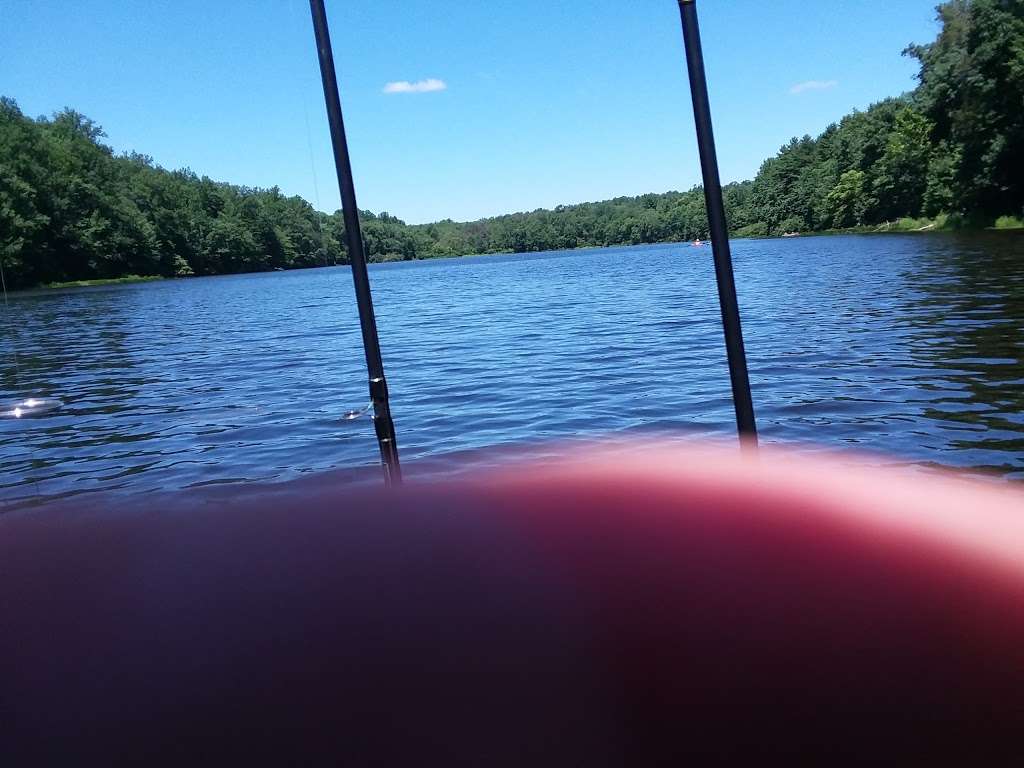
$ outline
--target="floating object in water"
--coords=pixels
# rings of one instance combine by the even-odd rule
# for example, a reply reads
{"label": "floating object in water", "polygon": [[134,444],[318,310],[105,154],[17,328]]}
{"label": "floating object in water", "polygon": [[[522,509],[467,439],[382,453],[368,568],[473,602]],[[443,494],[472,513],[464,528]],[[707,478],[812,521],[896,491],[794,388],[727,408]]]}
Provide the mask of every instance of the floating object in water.
{"label": "floating object in water", "polygon": [[359,418],[368,413],[373,406],[373,402],[372,400],[367,403],[367,405],[361,408],[347,411],[342,415],[342,420],[354,420]]}
{"label": "floating object in water", "polygon": [[30,398],[13,402],[7,402],[0,404],[0,417],[25,418],[43,415],[59,409],[63,404],[60,400],[49,398]]}

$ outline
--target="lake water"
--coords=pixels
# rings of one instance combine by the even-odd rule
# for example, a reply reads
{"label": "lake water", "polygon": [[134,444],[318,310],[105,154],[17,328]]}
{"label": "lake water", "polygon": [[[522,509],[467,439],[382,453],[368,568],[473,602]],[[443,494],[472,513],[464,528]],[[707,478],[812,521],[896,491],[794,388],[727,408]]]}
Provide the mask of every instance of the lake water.
{"label": "lake water", "polygon": [[[355,478],[377,473],[377,449],[370,420],[342,421],[342,413],[366,404],[366,377],[349,269],[326,269],[12,294],[1,331],[0,378],[5,400],[32,395],[61,398],[64,408],[36,419],[0,419],[0,504],[8,507],[97,490],[133,493],[246,481],[271,482],[347,466]],[[456,454],[473,461],[495,445],[646,432],[727,436],[735,429],[710,249],[669,244],[388,264],[370,268],[401,454],[410,474],[429,471],[432,459]],[[735,241],[733,251],[758,424],[764,440],[857,448],[919,463],[955,466],[1024,480],[1024,237],[1009,233],[962,236],[938,233]]]}

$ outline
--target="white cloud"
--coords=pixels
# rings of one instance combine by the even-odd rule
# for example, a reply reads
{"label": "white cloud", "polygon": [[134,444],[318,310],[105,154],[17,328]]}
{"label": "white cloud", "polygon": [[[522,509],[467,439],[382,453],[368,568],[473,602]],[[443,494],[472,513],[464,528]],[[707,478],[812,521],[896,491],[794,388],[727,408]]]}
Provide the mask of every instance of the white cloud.
{"label": "white cloud", "polygon": [[809,80],[793,85],[789,90],[789,94],[798,94],[807,91],[827,90],[836,87],[839,81],[833,80]]}
{"label": "white cloud", "polygon": [[387,82],[382,91],[389,94],[402,93],[420,93],[442,91],[447,89],[447,84],[442,80],[434,78],[430,78],[414,82],[404,81]]}

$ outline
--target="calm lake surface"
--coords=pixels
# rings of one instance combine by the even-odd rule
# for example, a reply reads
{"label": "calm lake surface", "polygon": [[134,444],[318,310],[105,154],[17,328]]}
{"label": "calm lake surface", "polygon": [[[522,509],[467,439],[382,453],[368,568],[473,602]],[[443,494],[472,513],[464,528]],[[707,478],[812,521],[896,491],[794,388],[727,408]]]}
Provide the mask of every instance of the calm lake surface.
{"label": "calm lake surface", "polygon": [[[13,294],[0,333],[3,400],[37,396],[61,398],[63,409],[34,419],[0,418],[0,506],[18,506],[85,492],[141,493],[245,481],[274,482],[345,466],[353,477],[376,475],[377,451],[370,420],[342,421],[342,413],[367,403],[366,377],[349,270],[325,269]],[[642,432],[731,436],[733,416],[710,249],[672,244],[385,264],[370,268],[401,453],[411,474],[428,471],[433,459],[458,453],[471,460],[493,445]],[[1010,233],[961,236],[938,233],[735,241],[734,259],[759,428],[766,442],[807,442],[886,454],[897,460],[975,469],[1024,480],[1024,237]]]}

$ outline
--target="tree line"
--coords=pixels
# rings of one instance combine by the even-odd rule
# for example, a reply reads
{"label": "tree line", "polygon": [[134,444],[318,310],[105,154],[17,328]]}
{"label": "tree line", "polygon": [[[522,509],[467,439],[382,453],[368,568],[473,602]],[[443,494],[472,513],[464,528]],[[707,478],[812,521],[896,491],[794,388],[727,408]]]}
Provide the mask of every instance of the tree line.
{"label": "tree line", "polygon": [[[795,138],[762,165],[754,180],[730,184],[723,189],[730,230],[734,236],[761,236],[878,224],[901,218],[944,215],[980,226],[1002,215],[1021,216],[1024,205],[1024,4],[1021,0],[953,0],[937,7],[941,30],[936,41],[904,50],[921,65],[916,89],[850,114],[815,137]],[[70,108],[36,120],[23,114],[13,99],[0,97],[0,258],[8,287],[23,287],[58,281],[111,278],[127,275],[187,276],[308,267],[347,262],[341,213],[320,213],[299,196],[284,196],[278,188],[260,189],[217,182],[188,170],[165,170],[137,152],[117,156],[102,140],[105,134],[95,122]],[[702,188],[642,195],[475,220],[412,225],[386,213],[360,212],[368,256],[375,262],[494,252],[514,252],[689,240],[708,234]]]}
{"label": "tree line", "polygon": [[910,93],[875,104],[863,112],[855,111],[814,138],[793,139],[762,166],[750,189],[749,208],[731,223],[745,234],[772,234],[788,230],[817,230],[883,223],[904,217],[950,215],[972,226],[986,226],[1002,215],[1020,217],[1024,204],[1024,4],[1021,0],[953,0],[937,7],[941,30],[936,40],[928,45],[909,45],[902,53],[919,61],[918,86]]}

